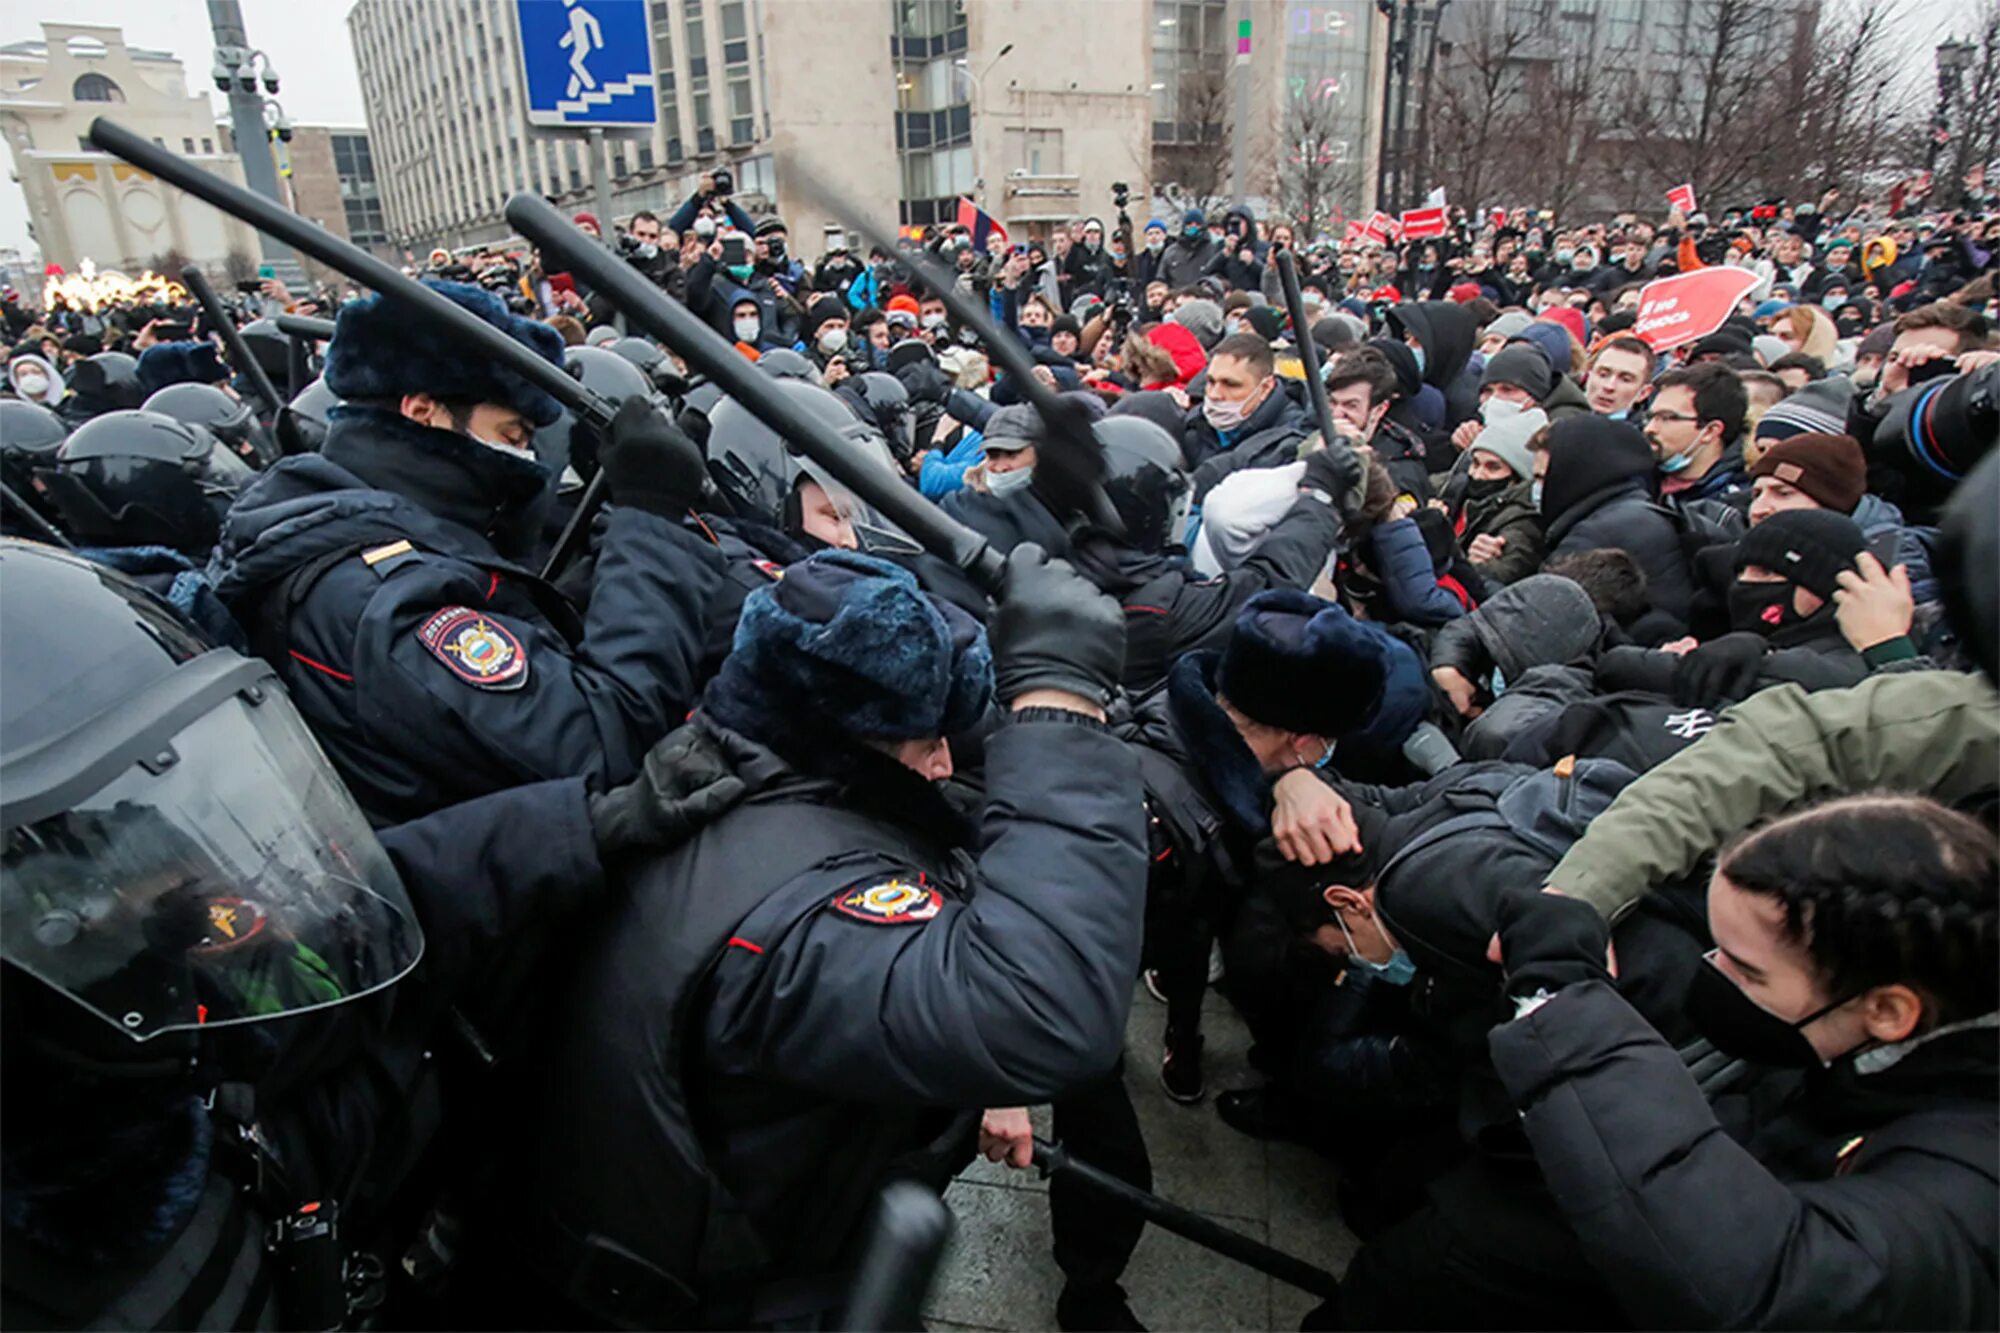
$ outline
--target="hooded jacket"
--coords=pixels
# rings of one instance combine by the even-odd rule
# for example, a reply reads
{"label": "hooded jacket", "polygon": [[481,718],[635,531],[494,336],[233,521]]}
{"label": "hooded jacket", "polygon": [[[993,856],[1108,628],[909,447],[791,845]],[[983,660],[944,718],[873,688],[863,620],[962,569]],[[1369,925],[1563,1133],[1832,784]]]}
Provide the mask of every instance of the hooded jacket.
{"label": "hooded jacket", "polygon": [[[1275,378],[1263,402],[1224,441],[1199,407],[1189,412],[1182,440],[1182,454],[1193,475],[1196,503],[1226,473],[1240,467],[1267,466],[1296,460],[1295,444],[1311,433],[1303,408],[1287,393],[1285,380]],[[1231,456],[1228,464],[1203,472],[1203,465],[1223,455]]]}
{"label": "hooded jacket", "polygon": [[1652,606],[1684,625],[1693,591],[1682,541],[1672,517],[1652,500],[1651,479],[1656,469],[1649,445],[1634,426],[1600,418],[1578,417],[1552,426],[1541,510],[1546,525],[1545,560],[1589,549],[1616,548],[1630,553],[1646,573]]}
{"label": "hooded jacket", "polygon": [[1443,393],[1446,405],[1444,427],[1449,430],[1477,415],[1479,382],[1469,363],[1478,337],[1476,318],[1465,306],[1449,301],[1415,301],[1392,307],[1387,315],[1389,330],[1394,337],[1414,336],[1424,349],[1423,380]]}

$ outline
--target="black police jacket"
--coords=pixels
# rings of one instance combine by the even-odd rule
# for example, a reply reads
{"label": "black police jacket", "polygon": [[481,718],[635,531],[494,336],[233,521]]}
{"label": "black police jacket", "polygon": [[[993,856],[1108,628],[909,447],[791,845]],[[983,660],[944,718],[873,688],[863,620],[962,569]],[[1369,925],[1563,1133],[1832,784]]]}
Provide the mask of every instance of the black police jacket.
{"label": "black police jacket", "polygon": [[1242,565],[1210,579],[1199,578],[1183,553],[1141,553],[1097,532],[1081,537],[1068,555],[1081,573],[1124,605],[1127,633],[1123,684],[1137,694],[1159,686],[1177,660],[1196,649],[1220,649],[1243,606],[1256,594],[1271,588],[1310,586],[1326,562],[1339,536],[1340,523],[1331,505],[1310,494],[1305,493],[1265,535]]}
{"label": "black police jacket", "polygon": [[[803,1283],[845,1267],[866,1209],[897,1156],[932,1139],[950,1111],[1047,1101],[1104,1073],[1118,1058],[1137,960],[1146,857],[1135,764],[1120,742],[1099,726],[1038,719],[1004,724],[986,744],[986,803],[975,835],[912,772],[875,752],[809,743],[812,773],[698,714],[691,723],[730,759],[720,771],[681,776],[696,827],[685,841],[623,867],[629,891],[576,946],[529,1145],[533,1214],[521,1237],[523,1256],[570,1301],[597,1317],[654,1328],[694,1317],[736,1327],[785,1315],[762,1298],[776,1276]],[[715,800],[721,782],[743,785],[733,802]]]}
{"label": "black police jacket", "polygon": [[558,592],[505,557],[495,540],[524,511],[517,461],[461,436],[416,425],[389,412],[342,408],[319,454],[288,458],[264,473],[237,499],[208,571],[217,593],[249,631],[252,645],[276,667],[301,711],[371,821],[397,823],[484,793],[555,777],[583,776],[602,788],[631,777],[645,751],[684,716],[693,699],[708,603],[721,580],[721,558],[704,540],[653,514],[617,506],[605,520],[588,612],[580,617]]}

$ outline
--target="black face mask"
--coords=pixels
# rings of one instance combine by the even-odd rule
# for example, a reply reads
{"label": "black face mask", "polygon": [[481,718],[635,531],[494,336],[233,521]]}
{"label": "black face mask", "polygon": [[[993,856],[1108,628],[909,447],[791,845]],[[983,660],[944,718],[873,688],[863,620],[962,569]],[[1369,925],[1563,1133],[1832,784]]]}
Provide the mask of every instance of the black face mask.
{"label": "black face mask", "polygon": [[1852,995],[1834,1001],[1793,1023],[1761,1007],[1715,965],[1712,953],[1705,957],[1690,979],[1682,1008],[1701,1035],[1727,1056],[1770,1067],[1808,1069],[1824,1063],[1801,1029],[1852,999]]}
{"label": "black face mask", "polygon": [[1731,584],[1727,594],[1727,602],[1732,629],[1767,636],[1800,620],[1793,605],[1794,585],[1788,582],[1746,583],[1739,579]]}
{"label": "black face mask", "polygon": [[1511,476],[1503,478],[1493,478],[1489,479],[1477,478],[1470,479],[1467,486],[1466,494],[1467,500],[1485,500],[1497,495],[1515,483],[1515,479]]}

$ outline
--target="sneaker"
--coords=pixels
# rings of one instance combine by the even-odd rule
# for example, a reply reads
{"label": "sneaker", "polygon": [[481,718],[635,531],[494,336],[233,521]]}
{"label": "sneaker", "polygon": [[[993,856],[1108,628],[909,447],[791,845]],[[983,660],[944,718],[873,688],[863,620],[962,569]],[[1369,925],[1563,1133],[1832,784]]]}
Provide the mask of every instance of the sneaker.
{"label": "sneaker", "polygon": [[1184,1104],[1199,1103],[1206,1094],[1201,1062],[1203,1039],[1199,1034],[1177,1040],[1169,1034],[1160,1074],[1163,1087],[1169,1097]]}
{"label": "sneaker", "polygon": [[1159,970],[1155,968],[1144,969],[1143,976],[1144,987],[1153,1000],[1165,1005],[1168,1001],[1161,984]]}
{"label": "sneaker", "polygon": [[1208,963],[1207,980],[1211,986],[1221,981],[1225,975],[1224,962],[1219,940],[1212,941]]}
{"label": "sneaker", "polygon": [[1131,1311],[1123,1289],[1115,1283],[1105,1287],[1081,1287],[1065,1285],[1056,1305],[1056,1326],[1067,1333],[1100,1333],[1105,1330],[1145,1333],[1145,1327]]}

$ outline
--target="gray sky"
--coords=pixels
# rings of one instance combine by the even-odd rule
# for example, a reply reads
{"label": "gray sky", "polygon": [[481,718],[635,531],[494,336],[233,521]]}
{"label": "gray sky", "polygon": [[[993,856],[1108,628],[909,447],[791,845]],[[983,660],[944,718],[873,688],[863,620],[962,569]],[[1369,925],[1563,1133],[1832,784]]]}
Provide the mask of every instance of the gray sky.
{"label": "gray sky", "polygon": [[[278,97],[293,120],[303,124],[365,124],[364,111],[346,23],[350,0],[241,0],[250,44],[263,49],[275,64],[281,81]],[[207,90],[214,112],[224,112],[224,102],[209,80],[212,49],[206,5],[200,0],[41,0],[41,4],[19,3],[0,6],[0,44],[40,38],[42,20],[121,26],[130,45],[169,51],[186,66],[190,91]],[[0,246],[29,247],[26,204],[18,186],[11,181],[0,181]]]}

